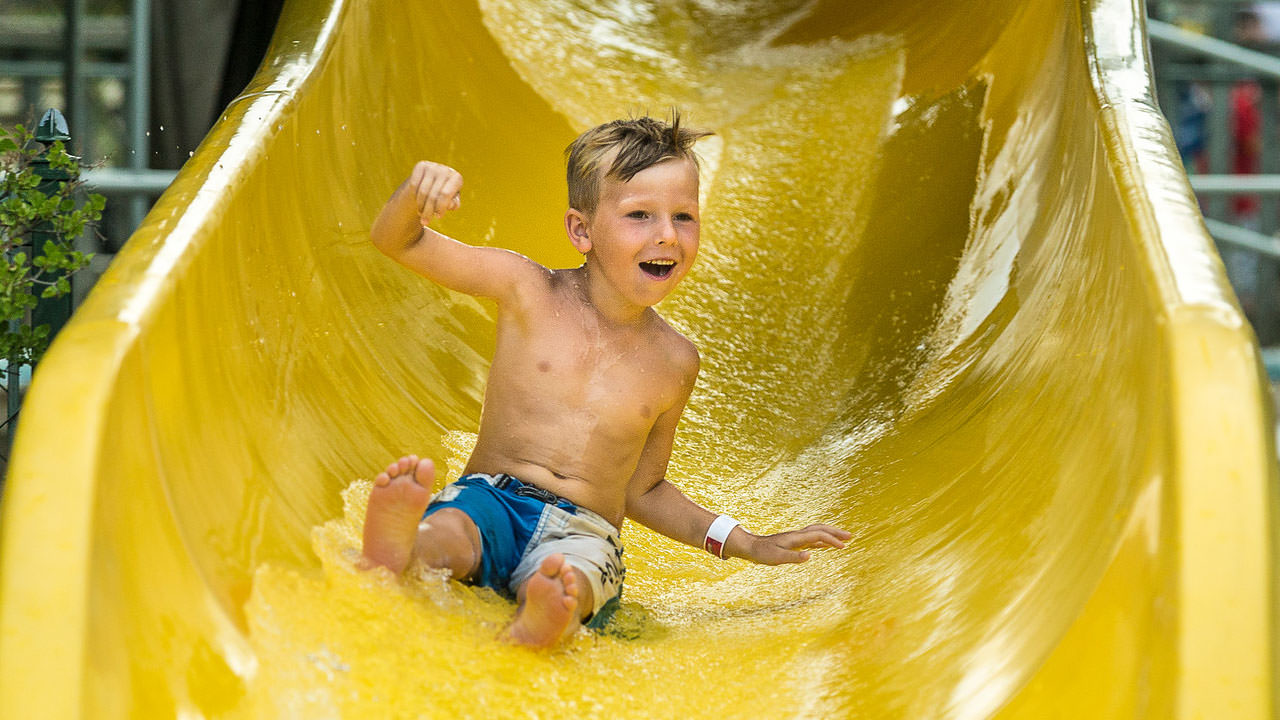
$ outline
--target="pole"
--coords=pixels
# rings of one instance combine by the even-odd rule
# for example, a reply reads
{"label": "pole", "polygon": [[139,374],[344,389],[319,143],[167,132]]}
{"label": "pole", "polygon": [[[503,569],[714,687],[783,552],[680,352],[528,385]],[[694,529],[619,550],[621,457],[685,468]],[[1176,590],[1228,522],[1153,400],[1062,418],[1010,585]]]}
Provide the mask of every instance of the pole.
{"label": "pole", "polygon": [[[148,167],[150,151],[147,132],[150,108],[149,98],[150,86],[150,33],[151,9],[149,0],[133,0],[130,45],[131,78],[129,89],[129,140],[134,151],[129,160],[129,167],[134,170],[144,170]],[[134,194],[129,199],[131,231],[139,226],[149,207],[149,198],[141,194]]]}
{"label": "pole", "polygon": [[[44,115],[35,134],[35,140],[47,146],[34,163],[33,172],[42,179],[37,189],[48,196],[56,193],[59,183],[74,180],[73,174],[65,170],[50,167],[47,157],[48,149],[59,140],[69,147],[71,138],[66,120],[58,110],[50,109]],[[39,298],[32,314],[32,325],[36,327],[47,323],[50,327],[50,337],[56,335],[71,317],[72,299],[69,294],[55,298]],[[57,240],[51,224],[46,223],[34,228],[31,234],[32,244],[31,257],[43,255],[45,242],[49,240]]]}
{"label": "pole", "polygon": [[[84,64],[85,64],[83,23],[85,10],[85,0],[65,0],[65,10],[64,41],[67,49],[63,75],[64,85],[64,94],[70,122],[76,123],[81,127],[86,126],[87,122]],[[76,152],[76,148],[68,147],[68,152]]]}

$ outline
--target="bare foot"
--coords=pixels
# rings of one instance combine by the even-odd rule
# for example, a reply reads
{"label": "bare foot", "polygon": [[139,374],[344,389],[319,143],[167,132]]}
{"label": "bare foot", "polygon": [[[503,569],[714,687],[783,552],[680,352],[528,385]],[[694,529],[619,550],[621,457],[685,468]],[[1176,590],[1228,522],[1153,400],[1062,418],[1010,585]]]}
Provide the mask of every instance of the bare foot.
{"label": "bare foot", "polygon": [[577,575],[560,554],[554,554],[544,560],[536,573],[524,585],[524,598],[507,633],[508,638],[514,643],[537,648],[546,648],[555,645],[577,621],[578,596],[579,592]]}
{"label": "bare foot", "polygon": [[431,460],[411,455],[401,458],[376,477],[369,499],[363,533],[363,552],[367,567],[382,566],[399,575],[408,566],[417,537],[419,523],[430,499],[435,467]]}

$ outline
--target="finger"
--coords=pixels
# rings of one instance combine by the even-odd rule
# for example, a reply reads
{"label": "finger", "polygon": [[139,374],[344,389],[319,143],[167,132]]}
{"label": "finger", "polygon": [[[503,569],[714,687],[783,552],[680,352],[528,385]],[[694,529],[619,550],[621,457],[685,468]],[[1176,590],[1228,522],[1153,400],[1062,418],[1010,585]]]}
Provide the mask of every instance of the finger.
{"label": "finger", "polygon": [[433,205],[434,205],[433,197],[431,197],[431,188],[435,183],[435,175],[427,173],[420,178],[416,188],[413,192],[413,198],[417,203],[417,212],[423,220],[430,220],[434,213]]}
{"label": "finger", "polygon": [[440,174],[438,166],[434,163],[424,162],[422,173],[417,182],[415,189],[415,198],[420,216],[429,220],[434,212],[434,190],[440,181]]}
{"label": "finger", "polygon": [[829,547],[843,550],[846,544],[828,530],[813,530],[807,529],[789,533],[777,538],[781,546],[794,549]]}
{"label": "finger", "polygon": [[451,210],[457,209],[460,205],[460,194],[464,180],[459,172],[451,171],[446,178],[440,189],[442,198],[446,199],[447,204],[446,209]]}
{"label": "finger", "polygon": [[431,196],[433,204],[433,211],[438,217],[448,211],[454,197],[460,189],[461,175],[454,170],[445,166],[441,166],[431,189]]}
{"label": "finger", "polygon": [[442,215],[446,207],[446,203],[445,199],[442,195],[442,189],[448,178],[446,173],[438,173],[433,177],[431,186],[428,193],[428,208],[433,218]]}
{"label": "finger", "polygon": [[441,200],[444,204],[441,210],[441,214],[458,209],[461,204],[461,192],[463,181],[462,176],[455,171],[452,171],[441,189]]}
{"label": "finger", "polygon": [[852,538],[852,533],[848,531],[838,527],[823,523],[809,525],[805,530],[823,530],[830,533],[842,541],[846,541]]}
{"label": "finger", "polygon": [[841,537],[829,531],[820,531],[822,534],[818,540],[823,546],[840,549],[846,548],[846,541],[852,536],[846,537]]}
{"label": "finger", "polygon": [[424,161],[421,161],[415,164],[411,173],[409,182],[410,186],[416,188],[421,182],[427,172],[430,164]]}
{"label": "finger", "polygon": [[824,547],[836,549],[843,549],[847,547],[847,543],[841,539],[833,535],[827,534],[819,540],[818,544],[813,545],[813,547]]}
{"label": "finger", "polygon": [[852,538],[852,533],[833,526],[822,524],[809,526],[801,531],[797,531],[797,535],[805,538],[813,542],[819,542],[826,546],[838,548],[844,548],[846,542]]}

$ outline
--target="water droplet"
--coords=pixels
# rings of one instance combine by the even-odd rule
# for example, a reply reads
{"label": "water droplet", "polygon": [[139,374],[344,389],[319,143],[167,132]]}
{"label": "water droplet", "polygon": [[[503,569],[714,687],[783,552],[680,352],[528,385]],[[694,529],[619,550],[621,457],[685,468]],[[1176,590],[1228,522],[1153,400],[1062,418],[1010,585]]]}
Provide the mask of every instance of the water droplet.
{"label": "water droplet", "polygon": [[164,126],[162,125],[160,125],[159,128],[160,131],[164,131]]}
{"label": "water droplet", "polygon": [[192,157],[194,155],[194,151],[188,151],[188,157]]}

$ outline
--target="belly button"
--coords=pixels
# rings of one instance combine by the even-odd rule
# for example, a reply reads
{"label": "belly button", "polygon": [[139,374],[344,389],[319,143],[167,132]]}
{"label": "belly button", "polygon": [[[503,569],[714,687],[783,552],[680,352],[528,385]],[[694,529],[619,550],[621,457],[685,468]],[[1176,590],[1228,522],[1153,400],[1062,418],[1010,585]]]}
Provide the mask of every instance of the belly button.
{"label": "belly button", "polygon": [[545,360],[537,362],[537,367],[539,371],[546,372],[550,370],[551,366],[549,362]]}

